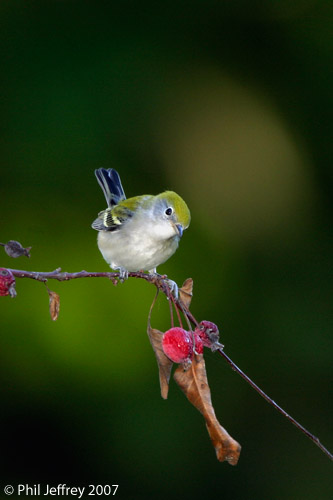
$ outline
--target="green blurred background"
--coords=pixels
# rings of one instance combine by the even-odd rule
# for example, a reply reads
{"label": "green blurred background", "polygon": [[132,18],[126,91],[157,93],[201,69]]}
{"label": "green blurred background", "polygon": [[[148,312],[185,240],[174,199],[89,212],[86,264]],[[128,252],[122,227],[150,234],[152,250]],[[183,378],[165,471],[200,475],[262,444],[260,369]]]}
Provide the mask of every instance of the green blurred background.
{"label": "green blurred background", "polygon": [[[107,271],[90,225],[105,203],[92,171],[101,166],[119,169],[127,196],[173,189],[185,198],[192,212],[192,222],[175,257],[158,269],[180,283],[192,276],[195,288],[192,310],[196,317],[218,323],[227,354],[293,416],[331,448],[331,352],[333,265],[332,194],[332,5],[323,0],[279,0],[262,2],[201,0],[156,2],[68,1],[0,1],[1,98],[1,241],[12,239],[33,247],[31,259],[10,259],[2,250],[0,266],[32,270]],[[50,288],[60,294],[61,308],[58,322],[50,321],[46,288],[33,280],[17,280],[17,299],[1,298],[0,374],[1,406],[1,499],[4,484],[120,484],[117,497],[126,499],[210,497],[258,500],[332,499],[330,460],[311,442],[261,399],[217,354],[206,353],[206,364],[217,417],[243,448],[237,468],[217,462],[201,415],[192,407],[172,380],[167,402],[160,398],[157,365],[146,334],[146,320],[155,289],[141,280],[130,280],[117,288],[103,279],[85,279],[61,283],[48,281]],[[153,326],[165,330],[170,326],[167,302],[161,298],[153,313]]]}

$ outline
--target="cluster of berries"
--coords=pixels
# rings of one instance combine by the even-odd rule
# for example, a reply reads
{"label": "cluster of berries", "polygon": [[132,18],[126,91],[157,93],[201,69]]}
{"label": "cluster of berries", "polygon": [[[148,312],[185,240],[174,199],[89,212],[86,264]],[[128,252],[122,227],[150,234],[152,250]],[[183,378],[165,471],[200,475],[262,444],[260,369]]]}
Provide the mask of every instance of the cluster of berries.
{"label": "cluster of berries", "polygon": [[170,329],[163,334],[162,343],[163,351],[170,360],[176,363],[181,363],[185,364],[190,363],[193,358],[194,354],[203,354],[203,347],[207,347],[214,351],[223,347],[223,345],[219,343],[219,333],[218,328],[213,322],[203,320],[199,323],[193,332],[184,330],[183,328],[178,327],[174,327]]}

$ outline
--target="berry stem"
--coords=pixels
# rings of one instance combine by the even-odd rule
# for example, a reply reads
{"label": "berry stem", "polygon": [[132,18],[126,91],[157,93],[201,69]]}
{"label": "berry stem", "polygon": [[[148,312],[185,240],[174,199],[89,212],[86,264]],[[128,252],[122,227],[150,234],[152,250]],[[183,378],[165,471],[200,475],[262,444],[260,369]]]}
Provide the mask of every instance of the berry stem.
{"label": "berry stem", "polygon": [[173,304],[175,307],[176,312],[178,319],[180,327],[183,328],[183,326],[180,313],[179,310],[178,306],[177,308],[176,298],[172,295],[171,294],[171,299]]}
{"label": "berry stem", "polygon": [[174,320],[173,307],[173,303],[172,296],[173,295],[169,294],[168,299],[170,312],[171,324],[172,328],[174,328]]}

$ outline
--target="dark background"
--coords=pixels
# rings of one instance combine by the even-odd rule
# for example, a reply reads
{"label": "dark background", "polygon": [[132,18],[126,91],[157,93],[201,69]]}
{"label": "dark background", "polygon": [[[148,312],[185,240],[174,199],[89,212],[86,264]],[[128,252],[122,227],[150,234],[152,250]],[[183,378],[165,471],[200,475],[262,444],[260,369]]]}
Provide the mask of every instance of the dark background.
{"label": "dark background", "polygon": [[[96,247],[96,233],[89,226],[105,203],[92,171],[101,166],[119,169],[127,196],[173,189],[186,199],[193,219],[176,255],[158,269],[180,283],[190,275],[194,280],[193,314],[199,319],[210,319],[219,325],[227,354],[292,415],[332,449],[331,421],[332,293],[333,240],[332,221],[332,7],[329,2],[311,0],[251,2],[202,0],[154,2],[38,1],[0,1],[1,100],[1,222],[0,241],[15,239],[32,246],[31,259],[12,260],[1,250],[0,266],[43,271],[109,270]],[[61,283],[48,281],[50,288],[60,294],[61,306],[59,321],[50,321],[45,285],[31,280],[17,280],[17,298],[1,297],[0,375],[1,407],[1,499],[4,485],[21,483],[80,486],[87,484],[119,484],[118,498],[217,498],[260,500],[330,499],[331,464],[327,456],[262,399],[218,356],[207,351],[205,359],[217,417],[243,448],[238,466],[218,463],[201,415],[192,407],[172,380],[167,402],[160,398],[157,365],[146,335],[146,320],[155,289],[143,281],[132,279],[115,289],[107,280],[85,279]],[[154,310],[153,327],[169,329],[168,305],[162,297]]]}

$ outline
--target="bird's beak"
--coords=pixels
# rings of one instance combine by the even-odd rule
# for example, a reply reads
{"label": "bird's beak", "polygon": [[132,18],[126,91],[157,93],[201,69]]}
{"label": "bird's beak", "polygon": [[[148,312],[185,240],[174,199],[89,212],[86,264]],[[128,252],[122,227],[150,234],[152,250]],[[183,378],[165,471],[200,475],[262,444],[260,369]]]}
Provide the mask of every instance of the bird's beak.
{"label": "bird's beak", "polygon": [[183,226],[180,224],[176,224],[175,226],[177,230],[179,237],[181,238],[183,234]]}

